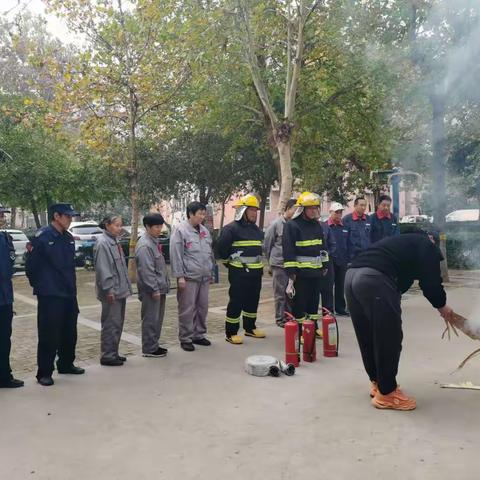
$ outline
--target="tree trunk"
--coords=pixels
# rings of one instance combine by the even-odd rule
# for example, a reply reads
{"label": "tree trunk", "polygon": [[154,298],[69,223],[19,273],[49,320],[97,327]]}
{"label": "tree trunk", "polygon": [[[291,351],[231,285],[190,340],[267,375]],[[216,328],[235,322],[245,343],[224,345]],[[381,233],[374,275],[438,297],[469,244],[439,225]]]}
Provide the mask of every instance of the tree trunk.
{"label": "tree trunk", "polygon": [[221,212],[220,223],[219,232],[220,234],[222,230],[224,225],[225,215],[225,201],[223,201],[221,207]]}
{"label": "tree trunk", "polygon": [[38,212],[36,201],[33,197],[31,200],[31,204],[32,214],[33,214],[36,227],[39,228],[41,227],[41,224]]}
{"label": "tree trunk", "polygon": [[448,267],[446,253],[446,237],[444,233],[446,209],[446,190],[445,181],[446,159],[446,151],[445,147],[446,143],[445,126],[445,97],[442,93],[434,92],[430,97],[432,108],[432,132],[433,156],[432,160],[431,171],[434,195],[433,213],[435,222],[440,229],[441,249],[445,260],[441,264],[441,271],[442,277],[445,282],[449,282]]}
{"label": "tree trunk", "polygon": [[262,201],[260,208],[259,226],[260,230],[263,230],[264,226],[265,219],[266,203],[265,201]]}
{"label": "tree trunk", "polygon": [[138,188],[137,179],[136,175],[132,178],[131,185],[131,198],[132,218],[131,239],[130,237],[129,248],[128,271],[129,277],[132,283],[136,283],[136,273],[135,254],[135,250],[137,242],[138,233],[139,213],[139,209]]}
{"label": "tree trunk", "polygon": [[278,212],[281,213],[284,211],[286,203],[292,197],[293,178],[291,164],[291,141],[290,138],[286,141],[278,141],[277,144],[281,173],[280,193],[278,207]]}
{"label": "tree trunk", "polygon": [[16,227],[17,207],[12,207],[11,209],[11,213],[10,224],[12,229],[15,229]]}

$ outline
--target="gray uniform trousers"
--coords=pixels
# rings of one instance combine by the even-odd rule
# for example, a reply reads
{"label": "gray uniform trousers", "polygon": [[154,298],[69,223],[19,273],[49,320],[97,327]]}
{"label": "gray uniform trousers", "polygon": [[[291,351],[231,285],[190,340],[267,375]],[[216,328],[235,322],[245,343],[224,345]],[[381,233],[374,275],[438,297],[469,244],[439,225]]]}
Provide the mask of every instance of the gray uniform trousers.
{"label": "gray uniform trousers", "polygon": [[102,300],[101,327],[101,360],[110,360],[118,358],[118,352],[125,316],[126,298],[121,299],[115,299],[112,305]]}
{"label": "gray uniform trousers", "polygon": [[284,321],[284,314],[285,310],[290,312],[291,310],[287,302],[285,290],[286,290],[288,282],[288,276],[285,271],[284,267],[272,266],[271,268],[272,272],[273,282],[274,297],[275,307],[275,319],[277,323]]}
{"label": "gray uniform trousers", "polygon": [[186,279],[186,288],[177,291],[178,310],[179,318],[179,339],[181,343],[190,343],[194,340],[198,340],[203,339],[207,329],[206,323],[208,311],[208,301],[210,280],[196,281]]}
{"label": "gray uniform trousers", "polygon": [[142,353],[145,354],[154,353],[159,347],[159,340],[161,333],[165,311],[166,298],[166,294],[161,294],[159,299],[154,299],[151,294],[143,293],[141,297],[142,339]]}

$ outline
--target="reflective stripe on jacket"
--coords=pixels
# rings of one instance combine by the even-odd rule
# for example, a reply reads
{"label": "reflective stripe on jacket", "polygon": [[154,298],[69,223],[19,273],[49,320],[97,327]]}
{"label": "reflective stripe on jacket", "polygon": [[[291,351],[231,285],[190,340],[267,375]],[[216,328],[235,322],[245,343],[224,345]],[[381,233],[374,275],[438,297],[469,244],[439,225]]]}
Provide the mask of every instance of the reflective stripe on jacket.
{"label": "reflective stripe on jacket", "polygon": [[[263,233],[256,224],[250,223],[242,219],[243,220],[233,222],[224,227],[218,241],[218,253],[224,264],[228,267],[230,271],[241,276],[262,275],[263,271],[263,261],[261,260],[263,239]],[[252,257],[254,261],[250,263],[242,262],[242,257]]]}
{"label": "reflective stripe on jacket", "polygon": [[315,219],[310,221],[303,218],[303,216],[299,216],[285,224],[283,232],[283,246],[284,266],[289,276],[295,275],[309,277],[318,277],[322,276],[322,269],[329,260],[325,256],[325,249],[323,228],[319,222]]}

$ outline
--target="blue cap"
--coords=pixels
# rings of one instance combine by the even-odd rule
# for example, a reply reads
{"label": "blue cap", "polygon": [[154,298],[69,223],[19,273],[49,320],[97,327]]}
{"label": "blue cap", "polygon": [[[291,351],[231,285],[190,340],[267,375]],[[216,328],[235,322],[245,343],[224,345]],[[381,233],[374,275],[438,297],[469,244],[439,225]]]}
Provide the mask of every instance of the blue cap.
{"label": "blue cap", "polygon": [[58,204],[54,204],[50,205],[48,209],[50,217],[53,217],[53,214],[56,213],[72,216],[78,216],[81,214],[75,210],[72,204],[66,203],[56,203]]}
{"label": "blue cap", "polygon": [[11,211],[7,208],[3,206],[0,205],[0,213],[11,213]]}

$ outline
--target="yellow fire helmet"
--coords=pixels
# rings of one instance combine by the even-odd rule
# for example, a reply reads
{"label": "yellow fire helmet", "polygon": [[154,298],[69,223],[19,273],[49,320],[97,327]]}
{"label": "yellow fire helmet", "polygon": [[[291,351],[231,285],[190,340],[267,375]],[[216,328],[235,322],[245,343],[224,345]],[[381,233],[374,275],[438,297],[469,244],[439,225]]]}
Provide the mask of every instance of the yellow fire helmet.
{"label": "yellow fire helmet", "polygon": [[253,207],[259,209],[260,207],[257,197],[252,194],[248,194],[238,199],[234,207],[234,208],[247,207]]}
{"label": "yellow fire helmet", "polygon": [[317,194],[310,192],[303,192],[297,199],[296,205],[294,206],[301,207],[320,206],[320,198]]}

